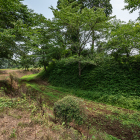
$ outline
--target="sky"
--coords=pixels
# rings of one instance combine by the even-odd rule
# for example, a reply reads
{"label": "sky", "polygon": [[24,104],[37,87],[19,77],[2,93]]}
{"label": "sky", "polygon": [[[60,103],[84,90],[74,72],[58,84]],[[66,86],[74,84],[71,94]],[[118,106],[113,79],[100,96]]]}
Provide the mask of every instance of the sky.
{"label": "sky", "polygon": [[[47,19],[51,19],[53,18],[53,14],[50,8],[49,10],[49,7],[52,6],[55,8],[57,4],[57,0],[24,0],[23,3],[24,4],[28,6],[28,8],[34,10],[34,12],[38,13],[39,14],[43,14]],[[125,0],[111,0],[111,3],[113,8],[113,12],[112,16],[116,15],[116,18],[121,20],[127,22],[130,20],[134,20],[132,21],[136,20],[139,15],[138,11],[139,12],[138,10],[137,10],[130,14],[128,10],[121,10],[123,9],[125,4],[124,1]]]}

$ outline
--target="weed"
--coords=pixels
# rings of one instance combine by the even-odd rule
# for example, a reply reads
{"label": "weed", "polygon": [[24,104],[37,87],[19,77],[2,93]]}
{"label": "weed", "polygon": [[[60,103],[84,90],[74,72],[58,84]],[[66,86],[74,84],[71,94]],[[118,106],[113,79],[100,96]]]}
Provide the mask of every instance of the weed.
{"label": "weed", "polygon": [[3,135],[7,133],[7,130],[3,130],[1,134]]}
{"label": "weed", "polygon": [[13,101],[12,100],[8,98],[0,97],[0,108],[11,107],[14,105]]}
{"label": "weed", "polygon": [[10,136],[8,137],[12,138],[16,138],[16,130],[14,128]]}
{"label": "weed", "polygon": [[31,75],[26,75],[21,78],[21,80],[23,80],[30,81],[36,78],[38,74],[29,74]]}
{"label": "weed", "polygon": [[19,126],[23,128],[28,127],[30,125],[28,123],[20,122],[19,121],[18,126]]}

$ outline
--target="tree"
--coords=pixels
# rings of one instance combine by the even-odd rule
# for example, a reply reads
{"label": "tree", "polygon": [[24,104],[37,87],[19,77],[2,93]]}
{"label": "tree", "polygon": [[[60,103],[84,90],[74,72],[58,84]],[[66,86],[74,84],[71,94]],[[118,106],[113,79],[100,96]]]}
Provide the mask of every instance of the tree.
{"label": "tree", "polygon": [[[76,30],[78,31],[72,32],[70,31],[73,30],[69,27],[65,25],[64,25],[67,29],[66,28],[67,31],[65,33],[65,38],[66,40],[70,38],[72,41],[76,43],[78,40],[79,29]],[[74,2],[76,3],[71,7],[73,8],[77,6],[79,3],[82,10],[84,7],[83,1],[81,0],[75,1],[77,0],[68,0],[68,3],[66,5],[70,4]],[[65,1],[59,0],[58,0],[57,5],[57,9],[60,10],[62,9],[61,4],[61,3]],[[72,50],[70,51],[72,51],[72,55],[75,55],[75,50],[74,52],[75,48],[74,46],[71,46]],[[76,12],[78,11],[73,11]]]}
{"label": "tree", "polygon": [[130,21],[127,23],[123,22],[119,20],[115,20],[113,21],[112,22],[112,23],[114,26],[111,31],[109,40],[108,41],[106,45],[108,46],[107,49],[108,47],[107,51],[111,51],[113,56],[114,56],[116,60],[120,60],[120,57],[121,59],[123,55],[126,55],[126,59],[128,62],[129,57],[131,54],[132,49],[140,49],[140,40],[139,42],[140,38],[140,34],[138,33],[140,29],[139,27],[139,23],[136,23],[132,21]]}
{"label": "tree", "polygon": [[92,8],[95,7],[94,9],[96,10],[96,7],[100,8],[103,8],[106,15],[106,16],[110,16],[108,15],[112,14],[112,4],[111,6],[110,0],[85,0],[86,4],[85,4],[88,8]]}
{"label": "tree", "polygon": [[[22,17],[21,16],[18,12],[19,12],[21,7],[21,11],[25,11],[26,7],[23,7],[23,5],[21,5],[20,1],[16,0],[17,1],[11,0],[12,1],[8,0],[6,2],[2,0],[0,0],[1,9],[0,10],[0,30],[1,28],[0,32],[1,36],[0,42],[0,46],[2,51],[0,55],[0,57],[11,58],[13,55],[14,48],[16,48],[16,45],[15,40],[16,36],[15,36],[13,28],[14,29],[17,23],[18,25],[19,23],[18,19]],[[15,6],[16,5],[18,6]]]}
{"label": "tree", "polygon": [[36,31],[34,35],[35,41],[36,39],[36,44],[33,45],[36,46],[32,48],[35,49],[31,51],[33,52],[32,56],[35,57],[39,64],[44,67],[45,71],[47,70],[46,67],[52,59],[56,59],[59,60],[62,56],[62,54],[65,54],[65,49],[66,47],[65,42],[62,35],[63,33],[64,32],[60,31],[62,27],[58,24],[56,19],[50,20],[45,19],[35,30],[37,30]]}
{"label": "tree", "polygon": [[[27,6],[22,4],[21,0],[5,0],[7,1],[0,0],[0,6],[1,4],[0,13],[0,37],[1,35],[0,42],[0,50],[1,48],[0,54],[0,58],[12,59],[20,56],[23,52],[25,50],[29,47],[29,45],[26,45],[31,41],[30,39],[30,35],[31,35],[33,31],[33,27],[37,26],[43,16],[41,15],[39,15],[33,12],[33,10],[28,9]],[[25,49],[23,49],[23,45],[20,44],[24,44],[24,48],[26,47],[26,49]]]}
{"label": "tree", "polygon": [[[67,0],[66,0],[61,3],[61,9],[59,12],[56,8],[55,10],[52,6],[51,8],[55,17],[58,21],[60,24],[65,25],[70,28],[71,28],[71,32],[75,33],[76,35],[77,30],[79,30],[77,35],[78,37],[78,41],[74,42],[73,40],[69,40],[68,43],[69,48],[76,52],[77,56],[78,54],[79,60],[78,64],[79,70],[79,76],[81,76],[81,58],[80,60],[81,53],[84,49],[86,46],[86,44],[90,42],[90,39],[92,34],[92,30],[96,27],[102,28],[98,25],[104,25],[102,24],[109,20],[109,17],[106,17],[106,16],[103,9],[99,8],[98,7],[96,11],[95,12],[94,7],[90,9],[89,10],[86,6],[81,12],[81,8],[80,5],[78,5],[73,8],[73,4],[74,6],[76,2],[72,2],[70,5]],[[75,50],[72,49],[72,46],[74,46]]]}
{"label": "tree", "polygon": [[140,0],[125,0],[124,2],[128,4],[126,5],[125,5],[124,9],[126,9],[130,11],[130,13],[134,12],[135,10],[140,9]]}
{"label": "tree", "polygon": [[[106,15],[106,16],[110,16],[108,15],[112,14],[112,6],[110,2],[110,0],[86,0],[86,4],[85,5],[89,8],[93,8],[93,6],[95,11],[97,8],[97,7],[102,8],[103,8]],[[102,30],[98,30],[98,28],[94,28],[92,31],[92,38],[91,51],[93,54],[95,43],[95,41],[97,45],[96,46],[97,48],[98,46],[100,50],[101,45],[99,45],[99,43],[98,39],[101,38],[101,40],[104,40],[100,37],[105,33],[103,32],[107,27],[108,29],[108,26],[104,27],[106,26],[101,26],[103,27]],[[102,44],[101,42],[100,44]]]}
{"label": "tree", "polygon": [[[112,12],[112,6],[110,2],[110,0],[68,0],[68,2],[69,4],[73,2],[76,2],[74,6],[73,4],[73,8],[78,5],[80,5],[81,9],[81,10],[86,7],[89,8],[89,9],[94,7],[94,10],[96,10],[96,6],[98,8],[103,8],[106,15],[107,16],[109,16]],[[61,10],[61,5],[60,7],[62,0],[58,0],[57,5],[57,9],[60,10]]]}
{"label": "tree", "polygon": [[[96,11],[97,8],[103,8],[106,15],[107,16],[109,16],[112,12],[112,6],[110,2],[110,0],[68,0],[68,2],[69,4],[73,2],[75,2],[75,5],[74,3],[73,8],[78,5],[80,5],[80,11],[84,8],[86,7],[90,9],[91,8],[92,8]],[[95,42],[99,39],[101,35],[103,30],[101,30],[93,29],[92,34],[91,50],[92,54],[93,52],[95,48],[94,49]],[[69,29],[67,26],[67,30],[66,34],[68,37],[69,38],[70,36],[72,41],[73,39],[73,42],[77,42],[78,40],[79,29],[76,30],[78,31],[72,32],[70,31],[72,30],[69,26]],[[60,10],[61,10],[61,4],[62,0],[58,0],[57,5],[57,9]],[[73,54],[75,54],[74,51],[73,52],[72,50]],[[105,26],[102,27],[105,29]],[[97,45],[96,45],[97,47],[99,46]],[[74,50],[74,47],[73,48]]]}
{"label": "tree", "polygon": [[5,58],[1,58],[0,61],[0,69],[14,68],[18,67],[17,63],[15,61],[6,59]]}

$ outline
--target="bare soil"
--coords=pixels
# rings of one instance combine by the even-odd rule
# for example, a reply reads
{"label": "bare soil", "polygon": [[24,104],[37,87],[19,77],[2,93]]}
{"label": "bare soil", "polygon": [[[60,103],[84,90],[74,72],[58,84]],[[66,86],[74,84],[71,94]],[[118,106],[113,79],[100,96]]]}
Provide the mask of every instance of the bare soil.
{"label": "bare soil", "polygon": [[7,69],[9,70],[0,70],[0,80],[3,80],[8,79],[10,73],[17,75],[15,76],[19,78],[20,78],[26,75],[33,74],[37,71],[32,71],[18,70],[11,70]]}
{"label": "bare soil", "polygon": [[44,126],[41,124],[37,123],[37,124],[31,121],[30,117],[30,113],[25,112],[27,111],[22,111],[14,109],[15,110],[10,110],[0,116],[0,140],[16,140],[14,139],[23,140],[43,140],[52,139],[57,140],[59,138],[59,134],[55,133],[48,127],[48,128]]}

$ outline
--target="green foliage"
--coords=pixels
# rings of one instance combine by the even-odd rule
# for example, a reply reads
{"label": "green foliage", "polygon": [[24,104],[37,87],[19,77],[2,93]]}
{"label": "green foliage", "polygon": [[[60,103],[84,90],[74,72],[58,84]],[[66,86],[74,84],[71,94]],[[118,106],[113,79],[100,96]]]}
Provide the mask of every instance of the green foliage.
{"label": "green foliage", "polygon": [[[56,65],[56,60],[54,59],[53,58],[51,62],[49,62],[46,72],[44,68],[40,73],[39,73],[37,77],[40,77],[42,79],[47,79],[48,78],[48,74],[49,76],[50,74],[55,67]],[[46,74],[47,72],[47,76]]]}
{"label": "green foliage", "polygon": [[[91,39],[93,30],[99,31],[102,30],[106,28],[108,24],[107,21],[108,21],[113,17],[107,17],[105,14],[104,10],[101,8],[92,6],[92,8],[86,8],[89,6],[82,8],[81,9],[81,5],[77,1],[73,1],[69,2],[68,0],[62,0],[58,2],[58,7],[60,10],[55,9],[52,7],[50,8],[52,11],[59,25],[64,26],[64,29],[67,28],[66,34],[67,38],[67,47],[71,49],[72,50],[72,54],[77,54],[80,58],[81,54],[86,46],[87,43],[91,42]],[[79,76],[81,75],[80,73],[81,69],[79,65]],[[99,6],[100,4],[99,0],[97,5]],[[65,37],[64,34],[63,36]]]}
{"label": "green foliage", "polygon": [[16,130],[14,128],[10,136],[10,138],[16,138]]}
{"label": "green foliage", "polygon": [[[106,44],[106,49],[107,51],[111,51],[111,55],[113,55],[117,61],[121,61],[121,59],[125,58],[125,59],[127,62],[133,50],[134,49],[138,50],[140,49],[139,46],[140,34],[138,33],[140,28],[139,23],[140,22],[135,23],[137,22],[130,21],[127,23],[122,22],[124,21],[116,20],[116,19],[111,22],[113,26],[110,33],[110,36],[107,43]],[[125,56],[126,56],[128,57],[124,57]]]}
{"label": "green foliage", "polygon": [[16,63],[16,61],[3,58],[0,58],[0,69],[14,68],[17,68],[18,66]]}
{"label": "green foliage", "polygon": [[[0,0],[0,6],[1,4],[0,13],[0,37],[1,35],[0,42],[0,47],[1,49],[0,54],[0,58],[13,59],[13,55],[15,60],[21,56],[23,56],[22,57],[30,52],[33,45],[31,44],[35,43],[35,35],[33,35],[35,32],[35,26],[38,26],[40,22],[44,21],[44,17],[33,12],[33,10],[26,8],[28,7],[21,2],[23,0],[8,0],[6,1]],[[32,28],[33,26],[34,28],[34,29]],[[0,64],[1,66],[1,62]]]}
{"label": "green foliage", "polygon": [[126,9],[130,11],[130,13],[131,13],[140,8],[140,0],[125,0],[124,2],[128,4],[126,5],[125,5],[124,9]]}
{"label": "green foliage", "polygon": [[82,105],[82,101],[79,99],[75,97],[71,96],[67,96],[62,99],[58,101],[54,104],[54,113],[57,118],[61,119],[61,121],[66,123],[66,125],[74,120],[76,123],[81,124],[83,121],[85,117],[84,111],[81,105]]}
{"label": "green foliage", "polygon": [[11,99],[7,99],[3,97],[1,97],[0,100],[0,109],[3,108],[8,107],[12,107],[14,103],[13,102]]}
{"label": "green foliage", "polygon": [[39,74],[29,74],[31,75],[26,75],[19,79],[23,80],[30,81],[35,79],[38,75]]}
{"label": "green foliage", "polygon": [[107,135],[107,138],[110,140],[121,140],[119,139],[118,139],[115,137],[111,135]]}
{"label": "green foliage", "polygon": [[[60,59],[62,54],[65,49],[65,45],[61,45],[64,44],[63,41],[60,30],[61,29],[55,20],[45,20],[41,25],[36,28],[36,32],[35,34],[37,42],[36,43],[33,51],[34,53],[33,57],[35,57],[39,65],[43,66],[46,71],[46,67],[51,60],[54,59]],[[38,47],[39,46],[41,47]]]}
{"label": "green foliage", "polygon": [[83,68],[81,77],[78,77],[78,68],[76,60],[74,63],[73,59],[61,59],[63,60],[57,62],[54,67],[51,67],[51,71],[48,71],[50,72],[45,74],[49,77],[48,80],[55,85],[60,86],[62,85],[71,87],[76,88],[74,87],[80,88],[86,90],[95,90],[102,91],[106,93],[108,92],[108,91],[113,93],[117,92],[118,93],[122,92],[126,93],[127,92],[131,93],[133,92],[137,93],[138,96],[139,94],[140,88],[138,84],[139,80],[138,78],[139,68],[138,62],[132,62],[135,61],[132,57],[131,59],[132,59],[130,63],[131,65],[125,63],[119,64],[113,60],[107,61],[97,66],[89,63]]}
{"label": "green foliage", "polygon": [[[121,61],[121,63],[120,64],[114,60],[113,59],[109,60],[105,60],[101,64],[101,62],[97,65],[90,64],[90,63],[86,65],[82,64],[83,68],[82,73],[80,78],[78,75],[78,68],[77,63],[79,62],[74,61],[74,58],[67,59],[63,59],[60,61],[56,62],[54,68],[53,66],[49,72],[50,73],[42,72],[42,77],[47,77],[48,81],[53,85],[56,86],[60,86],[74,89],[73,92],[74,95],[88,99],[100,102],[102,102],[127,108],[138,109],[140,109],[140,103],[139,105],[140,95],[140,84],[139,86],[140,78],[140,70],[139,72],[140,66],[140,57],[138,56],[132,56],[134,57],[130,57],[130,59],[128,63],[124,62],[126,61]],[[78,90],[81,89],[80,93],[76,90]]]}

